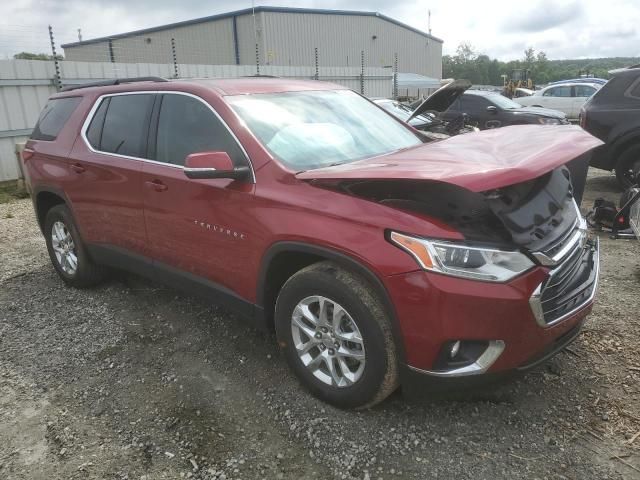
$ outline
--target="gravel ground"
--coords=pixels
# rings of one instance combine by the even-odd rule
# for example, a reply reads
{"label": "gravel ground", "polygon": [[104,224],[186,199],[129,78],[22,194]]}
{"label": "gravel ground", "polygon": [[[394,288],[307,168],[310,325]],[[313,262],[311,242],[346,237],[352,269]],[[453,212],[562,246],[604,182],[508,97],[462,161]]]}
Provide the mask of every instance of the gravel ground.
{"label": "gravel ground", "polygon": [[[572,346],[545,365],[508,384],[461,398],[407,399],[398,393],[373,410],[361,412],[339,411],[308,396],[289,373],[271,335],[263,335],[244,326],[235,316],[221,309],[131,276],[121,275],[96,289],[81,291],[65,287],[51,269],[28,199],[0,206],[0,479],[142,479],[181,478],[214,479],[294,478],[529,479],[640,479],[640,360],[638,356],[638,283],[640,279],[639,243],[632,241],[611,241],[602,233],[602,283],[597,303],[582,336]],[[614,178],[603,172],[591,171],[585,205],[601,194],[617,200]]]}

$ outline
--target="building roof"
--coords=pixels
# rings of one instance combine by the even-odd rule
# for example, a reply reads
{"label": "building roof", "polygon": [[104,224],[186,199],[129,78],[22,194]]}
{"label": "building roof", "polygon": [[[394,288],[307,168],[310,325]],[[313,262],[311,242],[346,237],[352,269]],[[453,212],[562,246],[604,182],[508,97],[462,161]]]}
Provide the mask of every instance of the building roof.
{"label": "building roof", "polygon": [[373,16],[389,22],[423,36],[443,44],[443,40],[389,17],[377,12],[363,11],[340,10],[288,7],[256,6],[255,9],[249,8],[234,11],[210,16],[153,27],[104,37],[63,44],[61,48],[66,48],[119,39],[181,27],[234,17],[244,15],[263,12],[280,13],[296,13],[338,15],[365,16]]}

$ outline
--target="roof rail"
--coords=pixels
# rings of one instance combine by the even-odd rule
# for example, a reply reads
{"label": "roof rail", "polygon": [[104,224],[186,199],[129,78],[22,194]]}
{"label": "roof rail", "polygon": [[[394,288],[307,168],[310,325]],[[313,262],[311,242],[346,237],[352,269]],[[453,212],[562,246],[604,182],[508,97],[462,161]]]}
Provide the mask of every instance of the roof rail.
{"label": "roof rail", "polygon": [[126,83],[145,82],[167,82],[168,80],[164,78],[155,76],[149,76],[146,77],[119,78],[97,82],[94,82],[77,85],[70,86],[66,87],[61,90],[63,92],[86,88],[104,86],[110,86],[122,84]]}

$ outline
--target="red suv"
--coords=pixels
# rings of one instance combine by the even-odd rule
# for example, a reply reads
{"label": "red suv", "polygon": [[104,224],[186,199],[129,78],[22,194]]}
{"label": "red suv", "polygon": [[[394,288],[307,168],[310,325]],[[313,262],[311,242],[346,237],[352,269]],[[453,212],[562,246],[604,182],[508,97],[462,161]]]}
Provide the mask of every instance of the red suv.
{"label": "red suv", "polygon": [[38,218],[54,268],[67,284],[83,288],[100,282],[109,267],[130,270],[214,300],[274,331],[288,363],[304,385],[321,399],[342,407],[368,407],[386,398],[400,383],[420,378],[433,388],[463,386],[531,366],[557,352],[575,338],[592,304],[598,278],[598,240],[589,238],[572,193],[571,175],[566,167],[602,143],[574,126],[517,126],[432,141],[353,91],[328,83],[265,78],[176,81],[148,78],[120,80],[72,89],[51,96],[22,155]]}

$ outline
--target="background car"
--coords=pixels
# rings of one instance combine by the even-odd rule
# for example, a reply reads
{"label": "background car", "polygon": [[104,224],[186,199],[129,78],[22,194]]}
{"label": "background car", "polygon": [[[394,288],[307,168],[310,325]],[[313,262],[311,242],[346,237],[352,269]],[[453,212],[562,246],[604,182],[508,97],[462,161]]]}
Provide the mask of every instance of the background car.
{"label": "background car", "polygon": [[415,116],[409,120],[414,110],[409,106],[400,102],[391,99],[381,98],[374,98],[372,101],[387,111],[401,120],[408,123],[415,128],[419,130],[427,130],[434,125],[434,122],[441,123],[435,116],[427,114]]}
{"label": "background car", "polygon": [[631,68],[620,71],[585,104],[580,116],[580,124],[588,132],[604,141],[606,144],[594,150],[591,160],[591,166],[611,171],[615,170],[617,178],[623,188],[627,188],[633,185],[640,171],[640,68]]}
{"label": "background car", "polygon": [[564,113],[553,110],[537,108],[523,108],[520,104],[513,101],[496,92],[473,90],[468,90],[463,94],[441,115],[446,120],[454,116],[463,113],[468,116],[470,124],[474,125],[481,129],[487,129],[510,125],[533,124],[544,124],[548,125],[567,124],[568,122]]}
{"label": "background car", "polygon": [[569,119],[577,119],[581,108],[588,99],[600,89],[603,85],[595,83],[574,82],[556,85],[550,85],[542,89],[537,91],[532,95],[528,97],[523,97],[518,100],[521,105],[525,106],[550,108],[564,112]]}
{"label": "background car", "polygon": [[585,77],[579,78],[569,79],[551,82],[547,85],[556,85],[570,83],[593,83],[602,85],[606,84],[608,80],[602,78],[592,77]]}
{"label": "background car", "polygon": [[453,81],[441,87],[425,99],[421,99],[409,105],[392,100],[382,98],[372,99],[375,103],[396,117],[423,132],[429,138],[434,140],[446,138],[455,135],[476,131],[476,128],[468,124],[468,117],[462,113],[449,116],[446,120],[442,117],[441,113],[447,110],[455,100],[467,90],[472,84],[467,80],[462,79]]}

